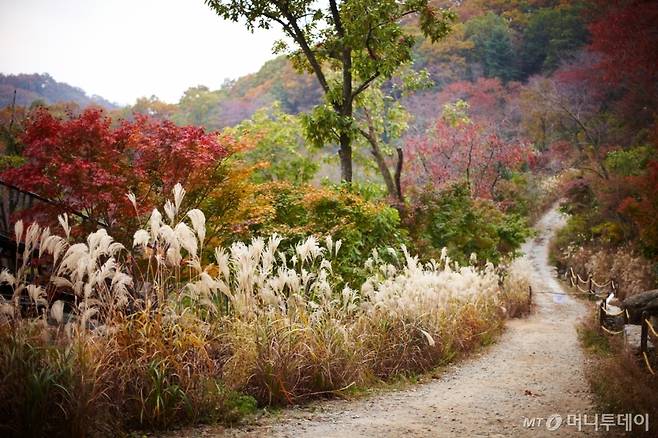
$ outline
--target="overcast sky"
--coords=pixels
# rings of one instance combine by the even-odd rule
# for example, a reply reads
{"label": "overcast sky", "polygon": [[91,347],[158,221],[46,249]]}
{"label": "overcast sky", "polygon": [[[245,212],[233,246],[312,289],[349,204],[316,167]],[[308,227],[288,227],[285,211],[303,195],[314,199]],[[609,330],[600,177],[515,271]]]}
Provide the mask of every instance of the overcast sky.
{"label": "overcast sky", "polygon": [[241,25],[223,21],[200,0],[0,0],[0,73],[49,73],[55,80],[83,88],[89,94],[97,94],[120,104],[134,103],[137,97],[154,95],[168,102],[176,102],[189,86],[206,85],[212,89],[219,88],[225,78],[234,78],[256,71],[267,60],[272,58],[271,49],[274,41],[282,36],[279,30],[249,32]]}

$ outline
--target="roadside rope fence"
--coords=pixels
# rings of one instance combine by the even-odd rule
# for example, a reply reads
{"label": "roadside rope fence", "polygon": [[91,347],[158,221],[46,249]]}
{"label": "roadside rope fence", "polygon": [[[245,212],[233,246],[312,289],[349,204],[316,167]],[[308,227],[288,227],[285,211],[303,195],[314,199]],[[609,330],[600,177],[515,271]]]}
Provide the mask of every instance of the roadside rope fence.
{"label": "roadside rope fence", "polygon": [[572,288],[576,288],[581,294],[586,294],[596,298],[601,298],[601,289],[609,288],[606,294],[606,297],[610,292],[617,295],[618,285],[617,281],[614,279],[609,279],[608,281],[599,283],[594,279],[592,274],[588,274],[586,278],[581,277],[580,274],[576,273],[572,267],[566,270],[565,275]]}
{"label": "roadside rope fence", "polygon": [[[618,289],[619,285],[614,278],[604,282],[597,282],[590,273],[584,278],[572,268],[568,268],[563,276],[569,283],[571,287],[577,290],[576,294],[581,295],[587,295],[593,298],[599,299],[597,320],[601,331],[612,336],[621,335],[625,335],[625,326],[631,324],[631,316],[627,309],[613,310],[608,308],[607,298],[612,294],[618,297]],[[652,375],[656,374],[651,362],[649,355],[648,342],[650,339],[653,346],[658,346],[658,332],[651,322],[651,316],[647,311],[643,311],[640,318],[641,331],[639,352],[648,370]],[[621,330],[616,330],[614,326],[606,326],[606,321],[611,319],[614,321],[620,318],[624,321],[621,325]]]}
{"label": "roadside rope fence", "polygon": [[654,328],[650,320],[647,312],[643,312],[641,319],[641,337],[640,350],[646,365],[651,374],[655,376],[655,372],[651,365],[648,355],[648,348],[647,346],[649,337],[651,336],[651,341],[654,346],[658,345],[658,334]]}

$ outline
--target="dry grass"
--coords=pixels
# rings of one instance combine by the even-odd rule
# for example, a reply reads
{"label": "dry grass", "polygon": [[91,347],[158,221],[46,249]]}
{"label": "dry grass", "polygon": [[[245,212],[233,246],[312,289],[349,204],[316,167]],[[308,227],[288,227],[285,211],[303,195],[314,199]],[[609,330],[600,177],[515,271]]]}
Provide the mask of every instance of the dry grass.
{"label": "dry grass", "polygon": [[[32,226],[24,234],[20,223],[16,234],[26,245],[21,267],[16,273],[3,272],[0,281],[14,288],[14,300],[2,304],[0,361],[3,369],[14,370],[0,381],[0,402],[16,409],[2,427],[10,435],[57,433],[70,436],[101,435],[131,428],[167,428],[178,424],[218,420],[230,423],[254,407],[253,398],[264,405],[285,405],[431,369],[492,340],[501,329],[506,314],[521,315],[520,290],[526,287],[519,268],[511,267],[501,290],[500,271],[491,266],[459,266],[443,254],[440,260],[422,263],[405,249],[374,251],[363,267],[371,273],[359,290],[348,287],[332,268],[342,242],[310,237],[288,252],[279,251],[280,236],[204,251],[205,221],[202,211],[179,212],[185,191],[178,185],[165,208],[165,218],[156,209],[135,234],[133,251],[120,247],[103,229],[89,236],[85,243],[70,243],[67,218],[61,217],[65,238],[51,235],[50,230]],[[54,267],[48,284],[34,285],[27,271],[36,255],[50,257]],[[48,302],[49,293],[63,289],[74,297],[70,315],[65,315],[63,301]],[[30,299],[33,317],[25,318],[19,304],[22,299]],[[215,254],[209,263],[207,253]]]}
{"label": "dry grass", "polygon": [[529,277],[534,270],[529,261],[525,259],[518,259],[513,261],[507,269],[503,282],[501,294],[501,299],[506,310],[508,317],[515,318],[526,316],[532,311],[532,307],[529,290],[531,286],[531,282]]}
{"label": "dry grass", "polygon": [[639,356],[625,348],[622,339],[618,337],[613,338],[601,333],[593,315],[588,320],[582,323],[579,329],[580,340],[588,355],[589,360],[586,372],[587,377],[601,412],[618,413],[649,414],[651,431],[649,435],[654,436],[658,429],[654,422],[658,415],[658,378],[650,374]]}
{"label": "dry grass", "polygon": [[561,251],[553,245],[552,252],[564,267],[572,267],[581,275],[592,274],[597,281],[604,282],[614,278],[619,286],[618,297],[622,300],[632,295],[652,289],[656,286],[656,279],[652,264],[630,247],[625,247],[612,249],[603,247],[575,247],[571,246]]}

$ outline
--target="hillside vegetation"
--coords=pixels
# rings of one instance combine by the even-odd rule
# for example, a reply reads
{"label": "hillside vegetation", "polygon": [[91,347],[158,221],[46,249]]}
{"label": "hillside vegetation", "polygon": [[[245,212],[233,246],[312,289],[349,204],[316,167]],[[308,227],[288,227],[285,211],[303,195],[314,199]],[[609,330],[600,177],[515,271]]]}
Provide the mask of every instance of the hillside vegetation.
{"label": "hillside vegetation", "polygon": [[30,106],[36,103],[48,105],[66,103],[73,103],[81,107],[86,107],[92,105],[100,106],[106,109],[116,109],[116,105],[99,96],[89,96],[81,89],[62,82],[58,82],[46,73],[44,74],[26,74],[10,75],[0,74],[0,108],[13,105],[15,96],[15,104],[19,106]]}

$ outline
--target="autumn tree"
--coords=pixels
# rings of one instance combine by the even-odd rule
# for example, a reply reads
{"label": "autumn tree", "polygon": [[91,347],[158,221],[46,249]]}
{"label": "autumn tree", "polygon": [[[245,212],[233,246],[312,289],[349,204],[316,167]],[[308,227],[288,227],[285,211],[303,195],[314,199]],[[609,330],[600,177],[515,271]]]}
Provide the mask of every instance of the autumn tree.
{"label": "autumn tree", "polygon": [[530,138],[536,139],[541,148],[549,148],[556,143],[565,142],[571,146],[574,158],[570,165],[598,176],[603,179],[608,179],[609,173],[605,163],[605,155],[611,148],[626,142],[621,128],[622,122],[607,110],[608,103],[606,90],[597,86],[591,79],[595,71],[590,68],[596,62],[596,58],[583,53],[574,63],[565,65],[550,78],[536,77],[530,80],[521,94],[521,105],[523,109],[523,125]]}
{"label": "autumn tree", "polygon": [[450,183],[464,181],[474,197],[495,198],[496,186],[509,170],[515,168],[526,160],[528,153],[527,146],[517,141],[507,141],[481,121],[472,120],[469,114],[469,106],[467,102],[459,100],[453,104],[445,105],[442,115],[426,135],[409,139],[406,146],[408,154],[406,183],[437,188],[444,187]]}
{"label": "autumn tree", "polygon": [[282,111],[280,103],[275,102],[272,106],[258,110],[250,119],[241,122],[233,128],[224,129],[224,135],[230,135],[240,140],[244,140],[254,146],[238,154],[249,164],[258,167],[253,173],[252,178],[255,182],[287,181],[297,184],[308,183],[319,169],[318,158],[314,152],[305,147],[302,126],[299,116],[287,114]]}
{"label": "autumn tree", "polygon": [[150,98],[144,97],[138,98],[135,104],[129,109],[134,113],[146,115],[152,118],[160,120],[170,120],[175,114],[177,109],[176,105],[161,101],[157,96],[153,95]]}
{"label": "autumn tree", "polygon": [[[92,220],[112,229],[117,238],[127,237],[121,235],[136,215],[135,208],[141,215],[162,204],[176,183],[184,184],[190,195],[189,201],[198,205],[207,194],[209,181],[216,181],[216,169],[228,153],[226,147],[215,134],[208,134],[200,127],[179,127],[168,121],[158,121],[143,115],[137,115],[134,121],[124,121],[116,128],[101,109],[88,109],[78,116],[67,118],[54,117],[45,107],[33,112],[24,124],[24,131],[21,137],[23,162],[20,166],[6,170],[0,174],[2,180],[47,198],[58,204],[49,217],[44,217],[44,212],[36,212],[43,221],[56,222],[56,217],[62,210],[81,213]],[[137,207],[133,207],[126,197],[129,190],[136,195]]]}
{"label": "autumn tree", "polygon": [[610,105],[628,127],[627,132],[628,137],[647,132],[646,128],[656,121],[656,107],[658,103],[658,91],[656,87],[658,80],[658,33],[655,26],[658,21],[658,3],[650,0],[593,0],[594,17],[589,26],[591,37],[590,51],[599,57],[595,66],[596,74],[591,76],[591,80],[607,87],[610,94],[614,96],[614,102]]}
{"label": "autumn tree", "polygon": [[275,25],[280,26],[293,44],[292,48],[283,40],[275,45],[275,52],[288,52],[294,66],[299,70],[313,73],[324,93],[325,103],[317,106],[306,118],[306,130],[309,140],[318,145],[336,142],[340,145],[341,178],[350,183],[352,179],[352,144],[355,137],[359,135],[354,118],[354,101],[379,78],[390,78],[403,63],[410,62],[415,39],[402,25],[401,20],[412,15],[419,16],[420,30],[434,42],[446,35],[455,15],[450,11],[433,7],[429,0],[382,1],[362,0],[329,0],[326,5],[310,0],[292,2],[285,0],[276,1],[204,0],[220,17],[237,22],[244,21],[248,29],[261,28],[267,29]]}

